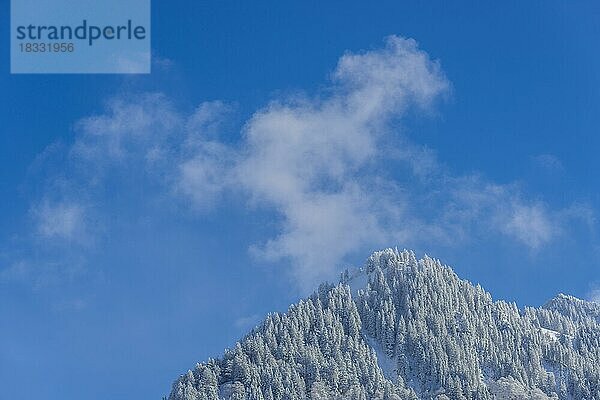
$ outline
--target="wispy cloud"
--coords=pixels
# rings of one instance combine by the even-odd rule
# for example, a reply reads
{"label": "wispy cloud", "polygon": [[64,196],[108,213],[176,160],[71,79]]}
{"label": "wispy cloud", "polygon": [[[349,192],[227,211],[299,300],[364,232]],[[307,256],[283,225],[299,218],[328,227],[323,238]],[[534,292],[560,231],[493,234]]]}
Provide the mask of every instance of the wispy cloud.
{"label": "wispy cloud", "polygon": [[512,203],[506,211],[506,215],[501,215],[497,216],[499,225],[502,232],[515,238],[531,248],[536,249],[543,244],[548,242],[557,235],[560,225],[553,222],[549,213],[545,206],[541,203],[528,204],[516,203]]}
{"label": "wispy cloud", "polygon": [[53,310],[58,313],[71,312],[80,312],[86,309],[87,304],[86,300],[79,298],[72,298],[74,299],[63,300],[58,302],[53,305]]}
{"label": "wispy cloud", "polygon": [[[208,177],[203,187],[198,179],[187,186],[192,197],[196,193],[212,197],[221,190],[231,188],[244,189],[253,203],[272,207],[282,218],[280,233],[263,243],[253,246],[252,252],[269,260],[287,259],[292,262],[295,279],[308,287],[332,274],[348,254],[371,247],[398,243],[428,247],[441,240],[449,244],[467,240],[472,234],[504,235],[535,251],[559,236],[566,218],[564,210],[553,210],[541,200],[528,200],[515,184],[496,184],[478,176],[455,176],[439,162],[434,151],[412,143],[406,136],[399,134],[397,125],[408,112],[432,114],[436,102],[449,93],[450,85],[437,62],[432,60],[413,40],[389,37],[384,48],[357,54],[348,53],[340,59],[330,86],[323,96],[278,99],[256,113],[245,125],[242,142],[230,150],[234,155],[219,147],[221,157],[199,152],[195,159],[199,166],[196,178]],[[184,170],[191,161],[182,163]]]}
{"label": "wispy cloud", "polygon": [[557,157],[551,154],[540,154],[542,155],[537,155],[532,158],[533,163],[538,167],[545,171],[545,172],[555,174],[559,174],[564,173],[565,168],[561,160]]}
{"label": "wispy cloud", "polygon": [[45,200],[32,208],[32,213],[36,223],[36,229],[38,234],[45,238],[82,242],[86,240],[87,233],[85,208],[81,204],[62,202],[53,203],[47,200]]}
{"label": "wispy cloud", "polygon": [[262,319],[261,315],[255,314],[251,314],[253,315],[244,316],[237,318],[234,322],[235,327],[241,331],[245,332],[259,324]]}
{"label": "wispy cloud", "polygon": [[451,227],[454,223],[462,229],[496,232],[511,238],[534,250],[556,238],[561,232],[565,217],[565,210],[553,210],[543,201],[527,199],[515,184],[505,185],[491,183],[479,176],[451,178],[451,187],[448,192],[451,197],[446,205],[447,209],[444,218]]}
{"label": "wispy cloud", "polygon": [[246,125],[238,163],[235,167],[235,181],[244,188],[254,201],[272,206],[283,218],[281,232],[261,246],[255,246],[255,252],[273,260],[289,258],[295,266],[295,277],[311,284],[329,276],[344,256],[366,245],[375,245],[401,237],[401,228],[392,226],[388,218],[402,213],[402,198],[393,199],[388,195],[393,182],[377,182],[377,169],[386,158],[384,140],[390,134],[389,121],[402,117],[410,109],[428,109],[450,86],[437,65],[411,40],[389,37],[384,48],[360,54],[347,54],[341,58],[335,71],[328,96],[315,99],[282,99],[257,112]]}
{"label": "wispy cloud", "polygon": [[60,262],[49,260],[40,260],[34,257],[19,259],[0,271],[0,283],[19,283],[29,286],[34,290],[38,290],[52,286],[60,285],[60,284],[73,279],[73,277],[82,272],[83,265],[81,260],[68,257]]}
{"label": "wispy cloud", "polygon": [[596,283],[592,285],[592,286],[587,297],[589,301],[600,303],[600,283]]}
{"label": "wispy cloud", "polygon": [[[347,53],[341,57],[327,86],[317,95],[279,97],[257,111],[244,123],[239,136],[223,140],[221,133],[233,110],[220,101],[202,103],[192,112],[181,111],[162,94],[120,95],[108,101],[104,112],[81,120],[75,126],[76,138],[68,150],[69,186],[77,188],[59,201],[36,200],[32,208],[38,236],[48,239],[74,239],[84,232],[91,233],[86,224],[91,208],[86,198],[97,196],[113,173],[113,180],[125,179],[121,171],[137,171],[141,177],[138,185],[154,185],[159,192],[205,212],[218,205],[222,195],[229,195],[251,206],[268,210],[277,216],[278,228],[261,243],[255,243],[250,250],[260,259],[289,262],[292,277],[304,288],[331,277],[348,255],[394,244],[432,249],[438,243],[460,245],[474,236],[505,237],[535,252],[562,235],[574,219],[589,218],[591,211],[577,212],[575,208],[557,209],[540,199],[528,197],[518,185],[494,183],[481,175],[456,175],[440,161],[435,151],[417,143],[401,129],[403,120],[408,115],[434,115],[436,104],[450,93],[452,87],[438,63],[420,48],[414,40],[390,36],[382,48],[359,53]],[[548,156],[538,162],[556,165]]]}
{"label": "wispy cloud", "polygon": [[171,103],[164,95],[156,93],[145,93],[147,94],[117,96],[107,101],[105,113],[84,118],[74,125],[78,135],[70,151],[71,160],[78,166],[94,166],[96,170],[106,168],[112,164],[121,162],[126,163],[140,159],[156,160],[157,152],[167,152],[169,148],[167,140],[177,133],[181,131],[182,118]]}

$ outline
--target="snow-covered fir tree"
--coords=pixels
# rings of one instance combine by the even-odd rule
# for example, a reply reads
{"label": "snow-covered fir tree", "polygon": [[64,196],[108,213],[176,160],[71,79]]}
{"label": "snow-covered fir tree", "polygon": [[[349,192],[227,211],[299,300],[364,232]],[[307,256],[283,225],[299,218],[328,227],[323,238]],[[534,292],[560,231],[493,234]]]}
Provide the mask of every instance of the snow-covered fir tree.
{"label": "snow-covered fir tree", "polygon": [[311,296],[290,307],[286,314],[274,313],[220,358],[199,364],[174,382],[169,400],[246,400],[347,399],[351,400],[392,399],[537,399],[600,400],[600,305],[560,294],[542,307],[520,309],[513,303],[495,300],[481,287],[460,279],[450,268],[429,257],[418,260],[412,252],[388,249],[373,254],[362,269],[344,272],[338,285],[323,285]]}

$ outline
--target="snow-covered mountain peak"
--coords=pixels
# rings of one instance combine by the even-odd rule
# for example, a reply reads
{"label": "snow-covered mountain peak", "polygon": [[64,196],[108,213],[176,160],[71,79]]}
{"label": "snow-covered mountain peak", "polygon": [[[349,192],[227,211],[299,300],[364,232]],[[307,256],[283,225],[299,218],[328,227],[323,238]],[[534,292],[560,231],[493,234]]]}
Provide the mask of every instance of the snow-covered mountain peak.
{"label": "snow-covered mountain peak", "polygon": [[574,296],[565,294],[563,293],[559,293],[558,295],[553,298],[553,300],[562,301],[581,302],[585,301]]}
{"label": "snow-covered mountain peak", "polygon": [[363,267],[347,271],[338,285],[323,285],[313,295],[293,306],[284,314],[274,313],[220,358],[201,364],[175,382],[170,400],[248,400],[303,399],[386,400],[411,399],[463,400],[522,399],[600,400],[600,309],[598,305],[560,294],[541,307],[520,309],[513,303],[495,300],[482,288],[460,278],[438,260],[427,256],[418,260],[409,250],[386,249],[372,254]]}

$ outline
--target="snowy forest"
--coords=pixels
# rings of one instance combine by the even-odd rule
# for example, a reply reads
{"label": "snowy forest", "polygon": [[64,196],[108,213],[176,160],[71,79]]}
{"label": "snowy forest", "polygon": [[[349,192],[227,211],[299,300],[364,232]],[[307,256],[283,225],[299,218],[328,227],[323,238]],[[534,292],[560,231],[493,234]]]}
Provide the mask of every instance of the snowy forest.
{"label": "snowy forest", "polygon": [[520,309],[513,303],[495,300],[480,286],[461,279],[448,267],[430,256],[418,260],[413,252],[388,249],[373,253],[362,268],[344,272],[338,285],[322,284],[312,296],[291,306],[286,313],[273,313],[218,359],[210,359],[184,374],[173,385],[169,400],[187,400],[362,399],[438,399],[557,399],[600,400],[600,305],[560,294],[541,307]]}

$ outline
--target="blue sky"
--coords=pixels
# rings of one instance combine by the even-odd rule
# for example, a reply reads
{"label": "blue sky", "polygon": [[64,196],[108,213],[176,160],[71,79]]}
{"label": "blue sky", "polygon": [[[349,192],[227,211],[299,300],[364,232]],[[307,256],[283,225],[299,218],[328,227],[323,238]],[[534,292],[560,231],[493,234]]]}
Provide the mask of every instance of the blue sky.
{"label": "blue sky", "polygon": [[282,311],[324,279],[332,279],[343,266],[360,265],[372,250],[391,246],[406,247],[441,259],[465,278],[481,284],[495,296],[526,305],[539,305],[561,291],[593,300],[600,284],[598,224],[599,194],[600,56],[597,51],[600,5],[594,2],[455,2],[451,5],[383,1],[376,7],[366,2],[154,2],[152,13],[153,74],[146,76],[108,75],[9,75],[8,0],[2,1],[0,85],[0,383],[3,397],[54,399],[159,399],[178,375],[205,358],[218,355],[270,311]]}

